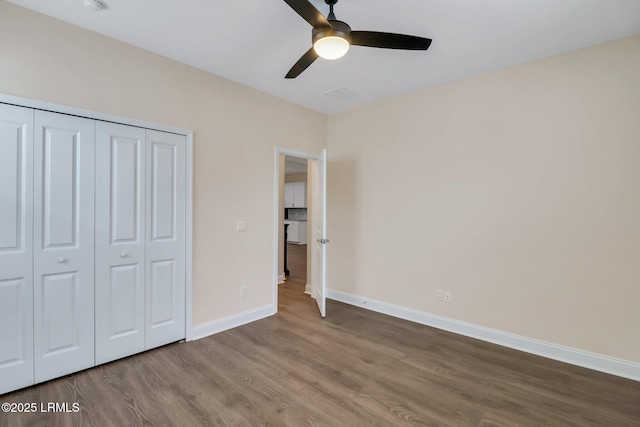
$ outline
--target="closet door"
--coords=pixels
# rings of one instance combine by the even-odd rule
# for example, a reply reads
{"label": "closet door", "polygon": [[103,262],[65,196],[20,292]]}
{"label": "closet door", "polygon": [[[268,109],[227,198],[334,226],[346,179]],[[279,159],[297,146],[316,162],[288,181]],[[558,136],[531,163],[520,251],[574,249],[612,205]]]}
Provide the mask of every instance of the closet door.
{"label": "closet door", "polygon": [[34,134],[34,256],[34,290],[35,380],[41,382],[94,366],[94,170],[95,126],[92,120],[48,112],[36,111]]}
{"label": "closet door", "polygon": [[102,122],[96,122],[96,312],[96,364],[103,363],[143,351],[145,347],[145,221],[145,129]]}
{"label": "closet door", "polygon": [[147,349],[177,341],[185,337],[185,167],[185,154],[186,138],[182,135],[146,130],[147,156],[147,176],[146,185],[147,209],[146,214],[147,238],[146,298],[147,302],[146,319],[147,331],[146,335]]}
{"label": "closet door", "polygon": [[33,244],[32,223],[33,177],[33,110],[24,108],[0,104],[0,312],[0,394],[34,384],[33,349]]}

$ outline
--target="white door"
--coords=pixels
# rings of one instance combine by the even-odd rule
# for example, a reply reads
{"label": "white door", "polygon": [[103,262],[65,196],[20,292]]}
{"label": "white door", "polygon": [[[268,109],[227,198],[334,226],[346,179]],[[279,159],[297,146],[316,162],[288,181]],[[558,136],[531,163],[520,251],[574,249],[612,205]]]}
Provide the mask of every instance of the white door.
{"label": "white door", "polygon": [[96,363],[100,364],[143,351],[145,347],[145,210],[145,130],[140,128],[98,121],[96,125],[96,227],[95,303]]}
{"label": "white door", "polygon": [[40,382],[94,366],[94,172],[95,124],[92,120],[48,112],[36,111],[34,133],[34,169],[34,282],[34,327],[35,381]]}
{"label": "white door", "polygon": [[321,316],[325,318],[326,312],[326,246],[327,242],[326,225],[326,148],[321,153],[317,160],[311,161],[312,175],[312,219],[313,235],[314,239],[313,244],[314,249],[312,255],[312,296],[316,300]]}
{"label": "white door", "polygon": [[33,110],[24,108],[0,104],[0,312],[0,394],[34,384],[33,357],[33,227],[32,205],[33,199]]}
{"label": "white door", "polygon": [[146,250],[147,254],[146,263],[146,345],[148,349],[183,339],[185,335],[185,250],[186,238],[185,221],[186,217],[185,202],[186,183],[185,178],[186,137],[182,135],[146,130],[147,159],[146,178],[146,195],[147,199],[146,218]]}

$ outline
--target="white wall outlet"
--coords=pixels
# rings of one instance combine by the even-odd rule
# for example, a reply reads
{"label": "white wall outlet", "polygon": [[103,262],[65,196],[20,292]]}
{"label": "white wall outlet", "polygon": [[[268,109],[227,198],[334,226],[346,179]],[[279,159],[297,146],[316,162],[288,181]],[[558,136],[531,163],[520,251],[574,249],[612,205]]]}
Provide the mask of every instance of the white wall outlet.
{"label": "white wall outlet", "polygon": [[444,291],[439,289],[436,292],[436,297],[437,301],[443,301],[444,299]]}
{"label": "white wall outlet", "polygon": [[444,294],[444,301],[448,303],[451,303],[452,301],[452,292],[450,291],[445,291]]}
{"label": "white wall outlet", "polygon": [[240,297],[242,298],[246,298],[247,296],[247,287],[241,287],[240,290]]}
{"label": "white wall outlet", "polygon": [[245,221],[237,221],[236,226],[236,231],[239,232],[246,232],[247,230],[247,222]]}

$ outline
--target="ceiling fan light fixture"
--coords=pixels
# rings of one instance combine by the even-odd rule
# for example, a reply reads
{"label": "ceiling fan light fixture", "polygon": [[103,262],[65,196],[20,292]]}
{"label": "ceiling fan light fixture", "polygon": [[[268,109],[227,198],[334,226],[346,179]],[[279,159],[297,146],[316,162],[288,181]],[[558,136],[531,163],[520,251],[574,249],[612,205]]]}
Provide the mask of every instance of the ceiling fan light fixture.
{"label": "ceiling fan light fixture", "polygon": [[332,60],[337,59],[345,55],[348,51],[351,44],[350,27],[345,23],[335,20],[330,21],[332,28],[314,28],[312,32],[312,42],[315,52],[322,58]]}
{"label": "ceiling fan light fixture", "polygon": [[334,60],[340,58],[346,54],[350,47],[349,41],[342,37],[334,35],[329,35],[316,40],[313,46],[317,54],[322,58],[330,60]]}

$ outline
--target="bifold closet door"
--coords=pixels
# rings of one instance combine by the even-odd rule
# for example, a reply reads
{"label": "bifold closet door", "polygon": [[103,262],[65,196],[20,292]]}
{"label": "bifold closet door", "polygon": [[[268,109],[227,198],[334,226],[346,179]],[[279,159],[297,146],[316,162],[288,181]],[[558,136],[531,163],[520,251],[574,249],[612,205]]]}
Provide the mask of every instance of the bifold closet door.
{"label": "bifold closet door", "polygon": [[33,110],[24,108],[0,104],[0,394],[34,384],[33,345],[33,266],[32,260],[33,226],[32,206],[33,194],[33,152],[32,148]]}
{"label": "bifold closet door", "polygon": [[34,133],[34,328],[35,381],[40,382],[94,366],[94,170],[95,124],[93,120],[36,110]]}
{"label": "bifold closet door", "polygon": [[98,122],[96,126],[97,143],[96,174],[96,363],[103,363],[148,349],[183,339],[185,335],[185,147],[186,141],[184,136],[121,125]]}
{"label": "bifold closet door", "polygon": [[96,363],[99,364],[137,353],[145,350],[145,172],[145,130],[140,128],[97,121],[96,126],[96,318]]}
{"label": "bifold closet door", "polygon": [[146,347],[151,348],[177,341],[185,337],[185,244],[186,239],[185,222],[186,217],[185,192],[186,188],[185,163],[186,137],[182,135],[146,130],[147,159],[146,194],[147,199],[146,220],[146,299],[147,303],[146,312]]}

